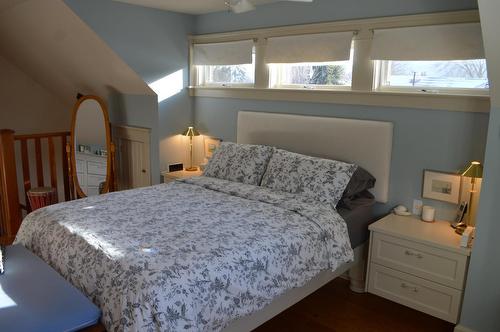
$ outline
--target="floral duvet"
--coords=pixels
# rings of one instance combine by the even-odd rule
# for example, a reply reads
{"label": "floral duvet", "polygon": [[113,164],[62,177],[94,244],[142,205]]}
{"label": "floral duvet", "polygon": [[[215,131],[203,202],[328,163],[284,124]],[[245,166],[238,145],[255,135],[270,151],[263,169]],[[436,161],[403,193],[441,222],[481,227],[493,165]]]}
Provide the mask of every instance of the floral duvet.
{"label": "floral duvet", "polygon": [[221,330],[236,318],[253,313],[268,304],[277,296],[292,288],[302,286],[322,270],[332,270],[354,259],[345,222],[331,206],[298,195],[273,191],[266,188],[207,177],[200,177],[146,188],[112,193],[54,205],[35,211],[25,218],[16,239],[47,262],[103,310],[102,321],[108,331],[202,331]]}

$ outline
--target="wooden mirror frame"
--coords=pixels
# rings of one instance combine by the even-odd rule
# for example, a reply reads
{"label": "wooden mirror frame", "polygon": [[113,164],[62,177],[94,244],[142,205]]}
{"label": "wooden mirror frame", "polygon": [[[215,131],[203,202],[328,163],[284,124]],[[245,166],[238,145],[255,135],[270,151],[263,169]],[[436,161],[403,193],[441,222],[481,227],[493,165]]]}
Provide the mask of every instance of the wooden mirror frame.
{"label": "wooden mirror frame", "polygon": [[[70,183],[74,186],[74,190],[77,198],[82,198],[87,197],[87,194],[83,192],[78,179],[76,165],[76,136],[75,138],[76,121],[78,112],[82,103],[87,100],[96,100],[100,106],[103,115],[106,134],[106,147],[108,152],[107,156],[106,175],[106,181],[102,193],[106,193],[114,191],[114,158],[115,148],[111,138],[111,128],[109,119],[109,115],[106,104],[102,98],[92,95],[87,95],[79,98],[72,110],[72,117],[70,141],[67,145],[66,150],[68,154],[68,160],[70,179]],[[69,189],[73,192],[73,188]]]}

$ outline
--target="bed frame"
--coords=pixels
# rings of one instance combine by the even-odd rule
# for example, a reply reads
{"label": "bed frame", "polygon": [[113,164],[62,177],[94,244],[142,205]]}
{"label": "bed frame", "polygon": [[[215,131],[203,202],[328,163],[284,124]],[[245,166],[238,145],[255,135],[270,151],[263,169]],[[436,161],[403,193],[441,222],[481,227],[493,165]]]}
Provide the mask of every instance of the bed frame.
{"label": "bed frame", "polygon": [[369,171],[376,179],[375,187],[371,191],[378,202],[386,203],[388,199],[390,170],[392,149],[393,123],[387,122],[340,118],[307,116],[258,112],[242,111],[238,113],[237,136],[237,143],[269,145],[303,154],[354,163]]}
{"label": "bed frame", "polygon": [[[326,158],[353,162],[363,167],[377,178],[376,185],[372,192],[378,202],[387,202],[388,198],[393,130],[393,124],[388,122],[292,115],[258,112],[242,111],[238,114],[237,137],[237,143],[271,145],[291,151]],[[348,274],[351,284],[351,290],[358,292],[365,292],[364,280],[367,252],[367,245],[363,244],[354,249],[354,262],[342,265],[335,271],[323,271],[302,287],[293,289],[275,299],[264,308],[250,315],[235,320],[223,331],[251,331],[278,314],[301,300],[334,279],[344,274]]]}
{"label": "bed frame", "polygon": [[[378,202],[387,202],[388,197],[393,125],[387,122],[317,117],[242,111],[238,116],[238,143],[271,145],[299,153],[356,163],[371,172],[377,179],[377,183],[372,192]],[[53,138],[60,138],[64,145],[69,133],[61,133],[21,136],[16,136],[12,130],[0,130],[0,222],[3,218],[2,230],[11,236],[16,233],[21,221],[22,209],[30,209],[19,204],[19,192],[17,184],[16,161],[16,141],[20,143],[23,169],[24,191],[30,190],[31,182],[29,175],[29,160],[26,147],[29,139],[35,141],[37,175],[42,176],[37,179],[38,185],[43,184],[43,168],[41,160],[41,140],[47,140],[49,145],[51,181],[57,181],[54,174],[55,165],[53,151]],[[351,290],[364,293],[364,280],[367,246],[363,244],[354,249],[354,262],[342,265],[335,271],[323,271],[302,287],[293,289],[275,299],[264,308],[248,316],[242,317],[231,322],[225,331],[249,331],[254,329],[317,290],[334,279],[347,273],[351,282]],[[104,331],[103,325],[99,324],[88,331]],[[65,196],[70,196],[69,185],[64,182]],[[67,165],[63,157],[63,166]],[[66,172],[67,166],[62,170]]]}

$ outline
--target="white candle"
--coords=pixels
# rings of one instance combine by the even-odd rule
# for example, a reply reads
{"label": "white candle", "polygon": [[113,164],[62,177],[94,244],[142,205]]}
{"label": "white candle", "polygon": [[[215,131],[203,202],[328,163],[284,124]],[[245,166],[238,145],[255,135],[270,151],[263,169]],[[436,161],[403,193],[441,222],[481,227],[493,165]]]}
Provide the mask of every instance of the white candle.
{"label": "white candle", "polygon": [[423,206],[422,211],[422,220],[428,222],[434,222],[435,216],[435,210],[433,207],[429,206]]}

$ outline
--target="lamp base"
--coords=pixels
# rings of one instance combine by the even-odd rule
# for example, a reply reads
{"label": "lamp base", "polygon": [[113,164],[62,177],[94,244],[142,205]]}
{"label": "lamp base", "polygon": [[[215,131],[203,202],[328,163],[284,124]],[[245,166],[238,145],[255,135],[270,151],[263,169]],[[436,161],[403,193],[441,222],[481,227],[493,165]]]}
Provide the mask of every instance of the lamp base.
{"label": "lamp base", "polygon": [[458,235],[462,235],[467,227],[467,224],[463,222],[459,223],[458,223],[455,228],[455,233],[460,234]]}
{"label": "lamp base", "polygon": [[184,169],[189,172],[199,171],[198,170],[198,168],[196,167],[191,167]]}

